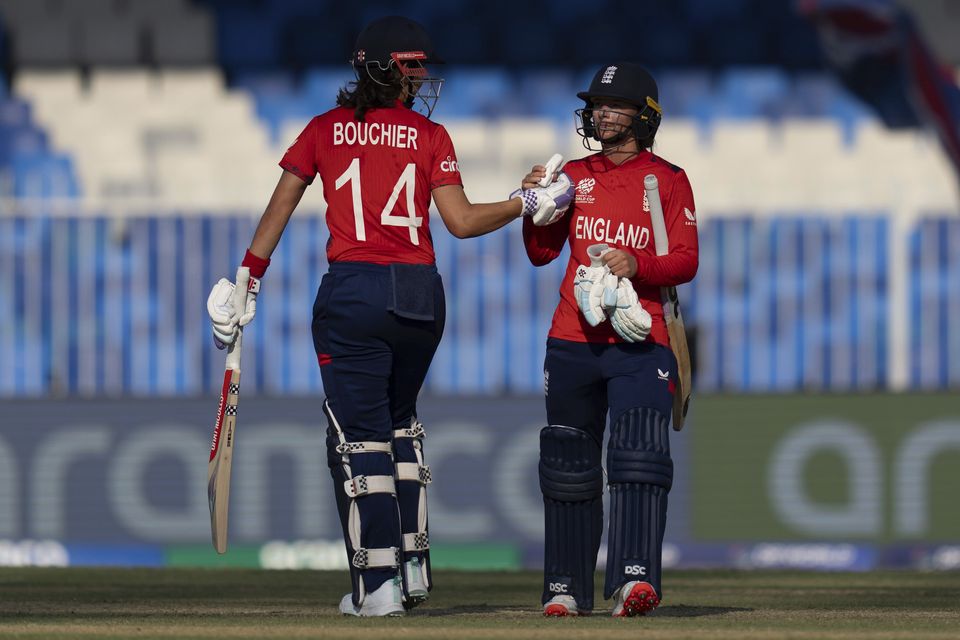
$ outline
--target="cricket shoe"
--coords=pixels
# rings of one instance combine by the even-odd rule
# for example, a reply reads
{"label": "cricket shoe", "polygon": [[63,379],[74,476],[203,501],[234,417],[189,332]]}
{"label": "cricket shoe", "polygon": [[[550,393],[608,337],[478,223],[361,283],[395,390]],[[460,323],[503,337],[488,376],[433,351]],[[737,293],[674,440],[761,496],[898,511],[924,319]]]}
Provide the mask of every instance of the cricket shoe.
{"label": "cricket shoe", "polygon": [[429,591],[423,575],[423,571],[419,559],[415,557],[404,563],[404,569],[407,582],[408,592],[407,597],[403,603],[404,609],[411,609],[425,602],[429,597]]}
{"label": "cricket shoe", "polygon": [[401,581],[399,575],[386,582],[373,592],[367,594],[360,608],[354,606],[351,593],[347,593],[342,599],[339,606],[340,612],[344,615],[363,617],[401,616],[405,614],[402,599]]}
{"label": "cricket shoe", "polygon": [[653,586],[646,582],[632,581],[623,585],[615,594],[615,605],[612,613],[612,617],[628,617],[644,615],[653,610],[659,605],[660,600]]}
{"label": "cricket shoe", "polygon": [[567,595],[556,595],[545,603],[543,609],[543,615],[546,617],[556,617],[583,616],[590,615],[591,611],[580,611],[573,596]]}

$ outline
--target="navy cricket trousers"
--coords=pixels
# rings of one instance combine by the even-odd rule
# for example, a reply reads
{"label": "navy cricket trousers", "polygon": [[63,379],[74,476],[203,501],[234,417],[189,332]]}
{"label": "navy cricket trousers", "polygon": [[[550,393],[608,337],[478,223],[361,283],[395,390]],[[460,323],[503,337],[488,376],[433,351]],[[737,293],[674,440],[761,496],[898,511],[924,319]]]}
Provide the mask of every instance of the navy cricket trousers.
{"label": "navy cricket trousers", "polygon": [[544,369],[548,424],[568,426],[583,429],[601,445],[608,415],[612,425],[627,410],[635,408],[652,408],[667,416],[671,415],[673,396],[671,392],[677,378],[677,363],[672,351],[669,347],[647,342],[636,344],[623,343],[609,344],[582,343],[552,338],[548,338]]}
{"label": "navy cricket trousers", "polygon": [[[336,418],[346,442],[392,442],[394,429],[410,427],[410,419],[416,415],[417,397],[441,337],[445,319],[445,305],[441,278],[433,265],[383,265],[335,262],[322,280],[313,309],[313,336],[329,411]],[[399,546],[401,522],[397,517],[398,504],[391,495],[380,493],[361,498],[358,503],[362,543],[371,549]],[[348,528],[349,501],[340,487],[344,478],[343,457],[335,451],[341,436],[330,426],[327,435],[328,464],[331,468],[347,549],[351,553]],[[392,476],[394,471],[390,456],[379,454],[350,455],[351,475]],[[419,487],[414,491],[399,490],[397,495],[404,528],[415,531]],[[397,573],[389,569],[371,568],[361,571],[368,593]],[[409,451],[397,451],[397,456],[412,456],[412,443],[404,442]],[[358,572],[352,571],[356,604]]]}
{"label": "navy cricket trousers", "polygon": [[390,265],[336,261],[322,280],[313,309],[313,337],[328,403],[350,441],[391,441],[393,426],[407,422],[415,414],[417,397],[443,332],[445,317],[445,304],[441,277],[434,266],[419,266],[417,278],[421,279],[420,307],[428,306],[432,320],[411,319],[397,314],[405,311],[391,311],[395,306],[395,288]]}

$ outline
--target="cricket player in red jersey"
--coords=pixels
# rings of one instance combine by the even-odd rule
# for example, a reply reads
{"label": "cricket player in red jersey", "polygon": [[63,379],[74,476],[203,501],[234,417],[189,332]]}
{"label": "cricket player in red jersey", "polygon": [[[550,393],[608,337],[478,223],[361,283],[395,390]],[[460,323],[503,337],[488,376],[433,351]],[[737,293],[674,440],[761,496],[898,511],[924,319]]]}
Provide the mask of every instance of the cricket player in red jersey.
{"label": "cricket player in red jersey", "polygon": [[[416,399],[443,331],[445,310],[442,282],[436,269],[428,209],[432,198],[447,229],[460,239],[489,233],[523,214],[544,225],[572,201],[572,184],[562,181],[521,190],[502,203],[472,204],[464,195],[455,149],[444,127],[428,119],[443,80],[429,75],[427,65],[440,62],[423,27],[407,18],[392,16],[373,21],[360,33],[351,59],[358,79],[337,95],[337,107],[312,119],[281,160],[282,174],[242,263],[250,268],[251,284],[246,313],[236,315],[230,306],[234,284],[223,278],[211,293],[207,303],[218,343],[229,343],[254,316],[259,283],[290,216],[308,185],[319,175],[327,206],[329,272],[322,279],[313,309],[313,336],[326,396],[328,459],[350,563],[353,590],[339,604],[343,614],[359,616],[399,615],[427,598],[431,583],[425,485],[432,480],[423,455],[424,430],[417,418]],[[425,116],[412,108],[416,104],[426,111]]]}
{"label": "cricket player in red jersey", "polygon": [[[677,369],[663,318],[660,287],[690,282],[699,267],[695,206],[685,171],[650,152],[661,117],[656,81],[641,65],[619,62],[600,68],[586,92],[577,93],[587,106],[577,111],[580,132],[588,149],[599,142],[599,153],[566,164],[563,170],[576,187],[575,201],[562,220],[550,226],[522,225],[528,259],[537,267],[556,259],[567,242],[572,250],[548,338],[544,373],[548,426],[541,431],[539,468],[545,511],[544,615],[588,615],[593,610],[593,575],[603,527],[601,446],[608,415],[611,427],[607,445],[606,473],[611,497],[610,502],[605,598],[614,598],[613,616],[640,615],[658,606],[661,596],[661,554],[669,489],[673,475],[668,434]],[[669,255],[657,256],[643,180],[649,173],[658,179],[669,243]],[[531,187],[547,175],[539,165],[524,179],[523,188]]]}

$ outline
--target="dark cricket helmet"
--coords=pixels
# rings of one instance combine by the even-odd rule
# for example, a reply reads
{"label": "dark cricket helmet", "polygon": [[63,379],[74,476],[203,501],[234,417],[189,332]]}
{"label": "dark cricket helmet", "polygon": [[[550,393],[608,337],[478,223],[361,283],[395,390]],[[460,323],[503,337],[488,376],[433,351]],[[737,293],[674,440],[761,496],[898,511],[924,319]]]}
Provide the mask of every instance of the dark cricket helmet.
{"label": "dark cricket helmet", "polygon": [[437,55],[430,38],[423,26],[408,18],[400,16],[388,16],[371,21],[360,33],[355,44],[352,61],[353,66],[363,68],[375,62],[383,71],[402,61],[415,59],[425,64],[441,64],[445,62]]}
{"label": "dark cricket helmet", "polygon": [[578,92],[577,96],[586,102],[585,107],[576,111],[578,123],[577,130],[585,139],[599,140],[593,118],[593,98],[609,98],[623,101],[636,106],[639,110],[631,125],[635,138],[642,144],[648,141],[652,142],[662,118],[662,109],[659,104],[658,87],[651,73],[639,64],[627,62],[619,62],[603,66],[597,71],[587,91]]}
{"label": "dark cricket helmet", "polygon": [[426,64],[440,64],[444,62],[437,54],[430,38],[423,26],[408,18],[401,16],[387,16],[372,21],[360,33],[356,41],[351,62],[358,75],[363,72],[379,84],[390,84],[396,80],[390,80],[392,69],[397,69],[402,79],[410,82],[413,88],[406,105],[412,107],[416,99],[422,103],[426,116],[430,117],[438,99],[443,78],[428,75]]}

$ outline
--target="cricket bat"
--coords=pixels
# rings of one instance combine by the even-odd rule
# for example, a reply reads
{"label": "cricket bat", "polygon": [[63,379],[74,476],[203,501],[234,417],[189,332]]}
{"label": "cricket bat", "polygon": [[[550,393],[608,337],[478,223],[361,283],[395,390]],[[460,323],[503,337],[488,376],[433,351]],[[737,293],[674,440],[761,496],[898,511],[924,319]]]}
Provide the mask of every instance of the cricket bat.
{"label": "cricket bat", "polygon": [[[672,287],[661,287],[661,296],[664,318],[668,332],[670,344],[678,364],[678,375],[679,385],[674,394],[673,413],[673,428],[678,431],[683,428],[692,389],[690,356],[676,288]],[[644,186],[649,205],[656,252],[658,256],[669,254],[669,243],[656,175],[650,174],[644,178]]]}
{"label": "cricket bat", "polygon": [[[241,326],[234,341],[227,349],[226,364],[214,429],[208,468],[208,496],[213,546],[220,555],[227,551],[228,514],[231,472],[235,441],[235,430],[239,392],[242,331]],[[239,315],[245,311],[250,274],[248,267],[239,267],[236,276],[236,285],[233,297],[233,305]]]}

